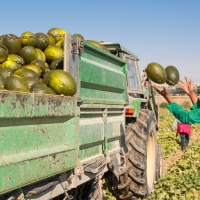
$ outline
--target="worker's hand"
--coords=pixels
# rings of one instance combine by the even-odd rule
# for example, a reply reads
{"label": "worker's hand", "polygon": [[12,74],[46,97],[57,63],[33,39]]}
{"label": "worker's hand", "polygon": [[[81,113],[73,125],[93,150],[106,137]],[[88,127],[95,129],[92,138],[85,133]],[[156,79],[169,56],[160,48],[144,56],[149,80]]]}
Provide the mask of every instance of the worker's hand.
{"label": "worker's hand", "polygon": [[180,79],[178,86],[179,84],[179,87],[183,89],[190,98],[193,104],[197,102],[198,101],[198,97],[194,90],[194,86],[192,80],[188,80],[188,79],[186,76],[185,79],[186,81],[185,82],[181,80]]}
{"label": "worker's hand", "polygon": [[179,84],[178,82],[179,87],[183,89],[186,93],[186,94],[190,95],[193,91],[194,93],[194,87],[193,83],[191,79],[189,81],[187,77],[185,77],[185,82],[181,80],[179,80]]}
{"label": "worker's hand", "polygon": [[153,88],[161,95],[165,98],[168,103],[174,102],[174,101],[170,95],[167,89],[165,88],[167,87],[163,87],[163,89],[158,88],[156,85],[152,85]]}
{"label": "worker's hand", "polygon": [[170,95],[166,88],[167,87],[163,87],[163,89],[158,88],[156,85],[152,85],[153,88],[161,95],[165,98],[166,98],[166,96]]}

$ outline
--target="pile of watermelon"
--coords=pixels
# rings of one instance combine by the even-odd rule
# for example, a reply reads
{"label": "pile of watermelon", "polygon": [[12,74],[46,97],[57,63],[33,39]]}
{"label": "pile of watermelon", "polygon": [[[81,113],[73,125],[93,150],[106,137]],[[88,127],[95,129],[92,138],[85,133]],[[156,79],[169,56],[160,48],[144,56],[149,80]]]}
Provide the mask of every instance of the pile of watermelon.
{"label": "pile of watermelon", "polygon": [[51,28],[46,34],[40,32],[35,34],[29,31],[24,32],[19,37],[13,34],[8,34],[0,36],[0,90],[5,90],[21,92],[28,92],[44,94],[62,94],[68,96],[73,96],[76,92],[77,88],[76,83],[73,77],[67,72],[63,71],[64,49],[64,36],[66,33],[66,31],[60,28]]}

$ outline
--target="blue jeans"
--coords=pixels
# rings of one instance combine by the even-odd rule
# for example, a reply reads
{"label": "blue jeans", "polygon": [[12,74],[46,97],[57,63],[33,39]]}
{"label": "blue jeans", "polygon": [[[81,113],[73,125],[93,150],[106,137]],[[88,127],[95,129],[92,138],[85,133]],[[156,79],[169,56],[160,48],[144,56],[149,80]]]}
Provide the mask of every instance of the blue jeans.
{"label": "blue jeans", "polygon": [[184,132],[180,133],[181,141],[181,150],[185,150],[188,146],[189,142],[189,135],[186,133],[182,133]]}

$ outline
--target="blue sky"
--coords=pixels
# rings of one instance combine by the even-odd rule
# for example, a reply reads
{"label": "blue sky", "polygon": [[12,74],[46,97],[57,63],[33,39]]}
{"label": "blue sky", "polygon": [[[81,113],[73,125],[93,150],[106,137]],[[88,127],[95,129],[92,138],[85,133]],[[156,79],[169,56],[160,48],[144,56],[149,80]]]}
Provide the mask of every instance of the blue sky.
{"label": "blue sky", "polygon": [[181,78],[186,76],[196,82],[200,82],[200,11],[200,0],[106,0],[54,0],[37,0],[33,1],[23,0],[1,0],[1,10],[0,14],[1,20],[0,31],[0,35],[11,33],[15,34],[19,36],[26,31],[30,31],[34,33],[41,32],[47,33],[50,28],[57,27],[62,28],[71,34],[78,33],[82,34],[85,39],[90,39],[98,41],[112,42],[116,42],[120,43],[139,57],[139,67],[141,72],[151,62],[157,62],[165,68],[169,65],[175,66],[179,71]]}

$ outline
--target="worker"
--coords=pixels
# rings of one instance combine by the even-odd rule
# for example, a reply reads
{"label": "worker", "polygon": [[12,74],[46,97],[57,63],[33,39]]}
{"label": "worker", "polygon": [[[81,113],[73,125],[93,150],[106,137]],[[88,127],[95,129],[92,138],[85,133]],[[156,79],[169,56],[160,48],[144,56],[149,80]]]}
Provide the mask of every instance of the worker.
{"label": "worker", "polygon": [[189,124],[185,124],[181,123],[178,119],[175,118],[174,122],[171,129],[173,130],[171,131],[174,131],[176,126],[177,126],[176,137],[179,133],[181,140],[181,150],[183,151],[187,148],[189,144],[189,140],[191,135],[191,125]]}
{"label": "worker", "polygon": [[191,100],[193,105],[189,111],[187,111],[180,105],[174,101],[174,100],[170,95],[166,87],[163,87],[163,89],[159,89],[156,85],[153,85],[153,87],[158,93],[164,97],[169,104],[168,103],[167,107],[172,114],[180,121],[185,124],[191,124],[200,123],[200,100],[194,90],[194,86],[191,79],[190,81],[186,76],[185,78],[185,82],[181,80],[180,80],[178,84],[180,88],[182,88],[188,96],[189,96]]}

